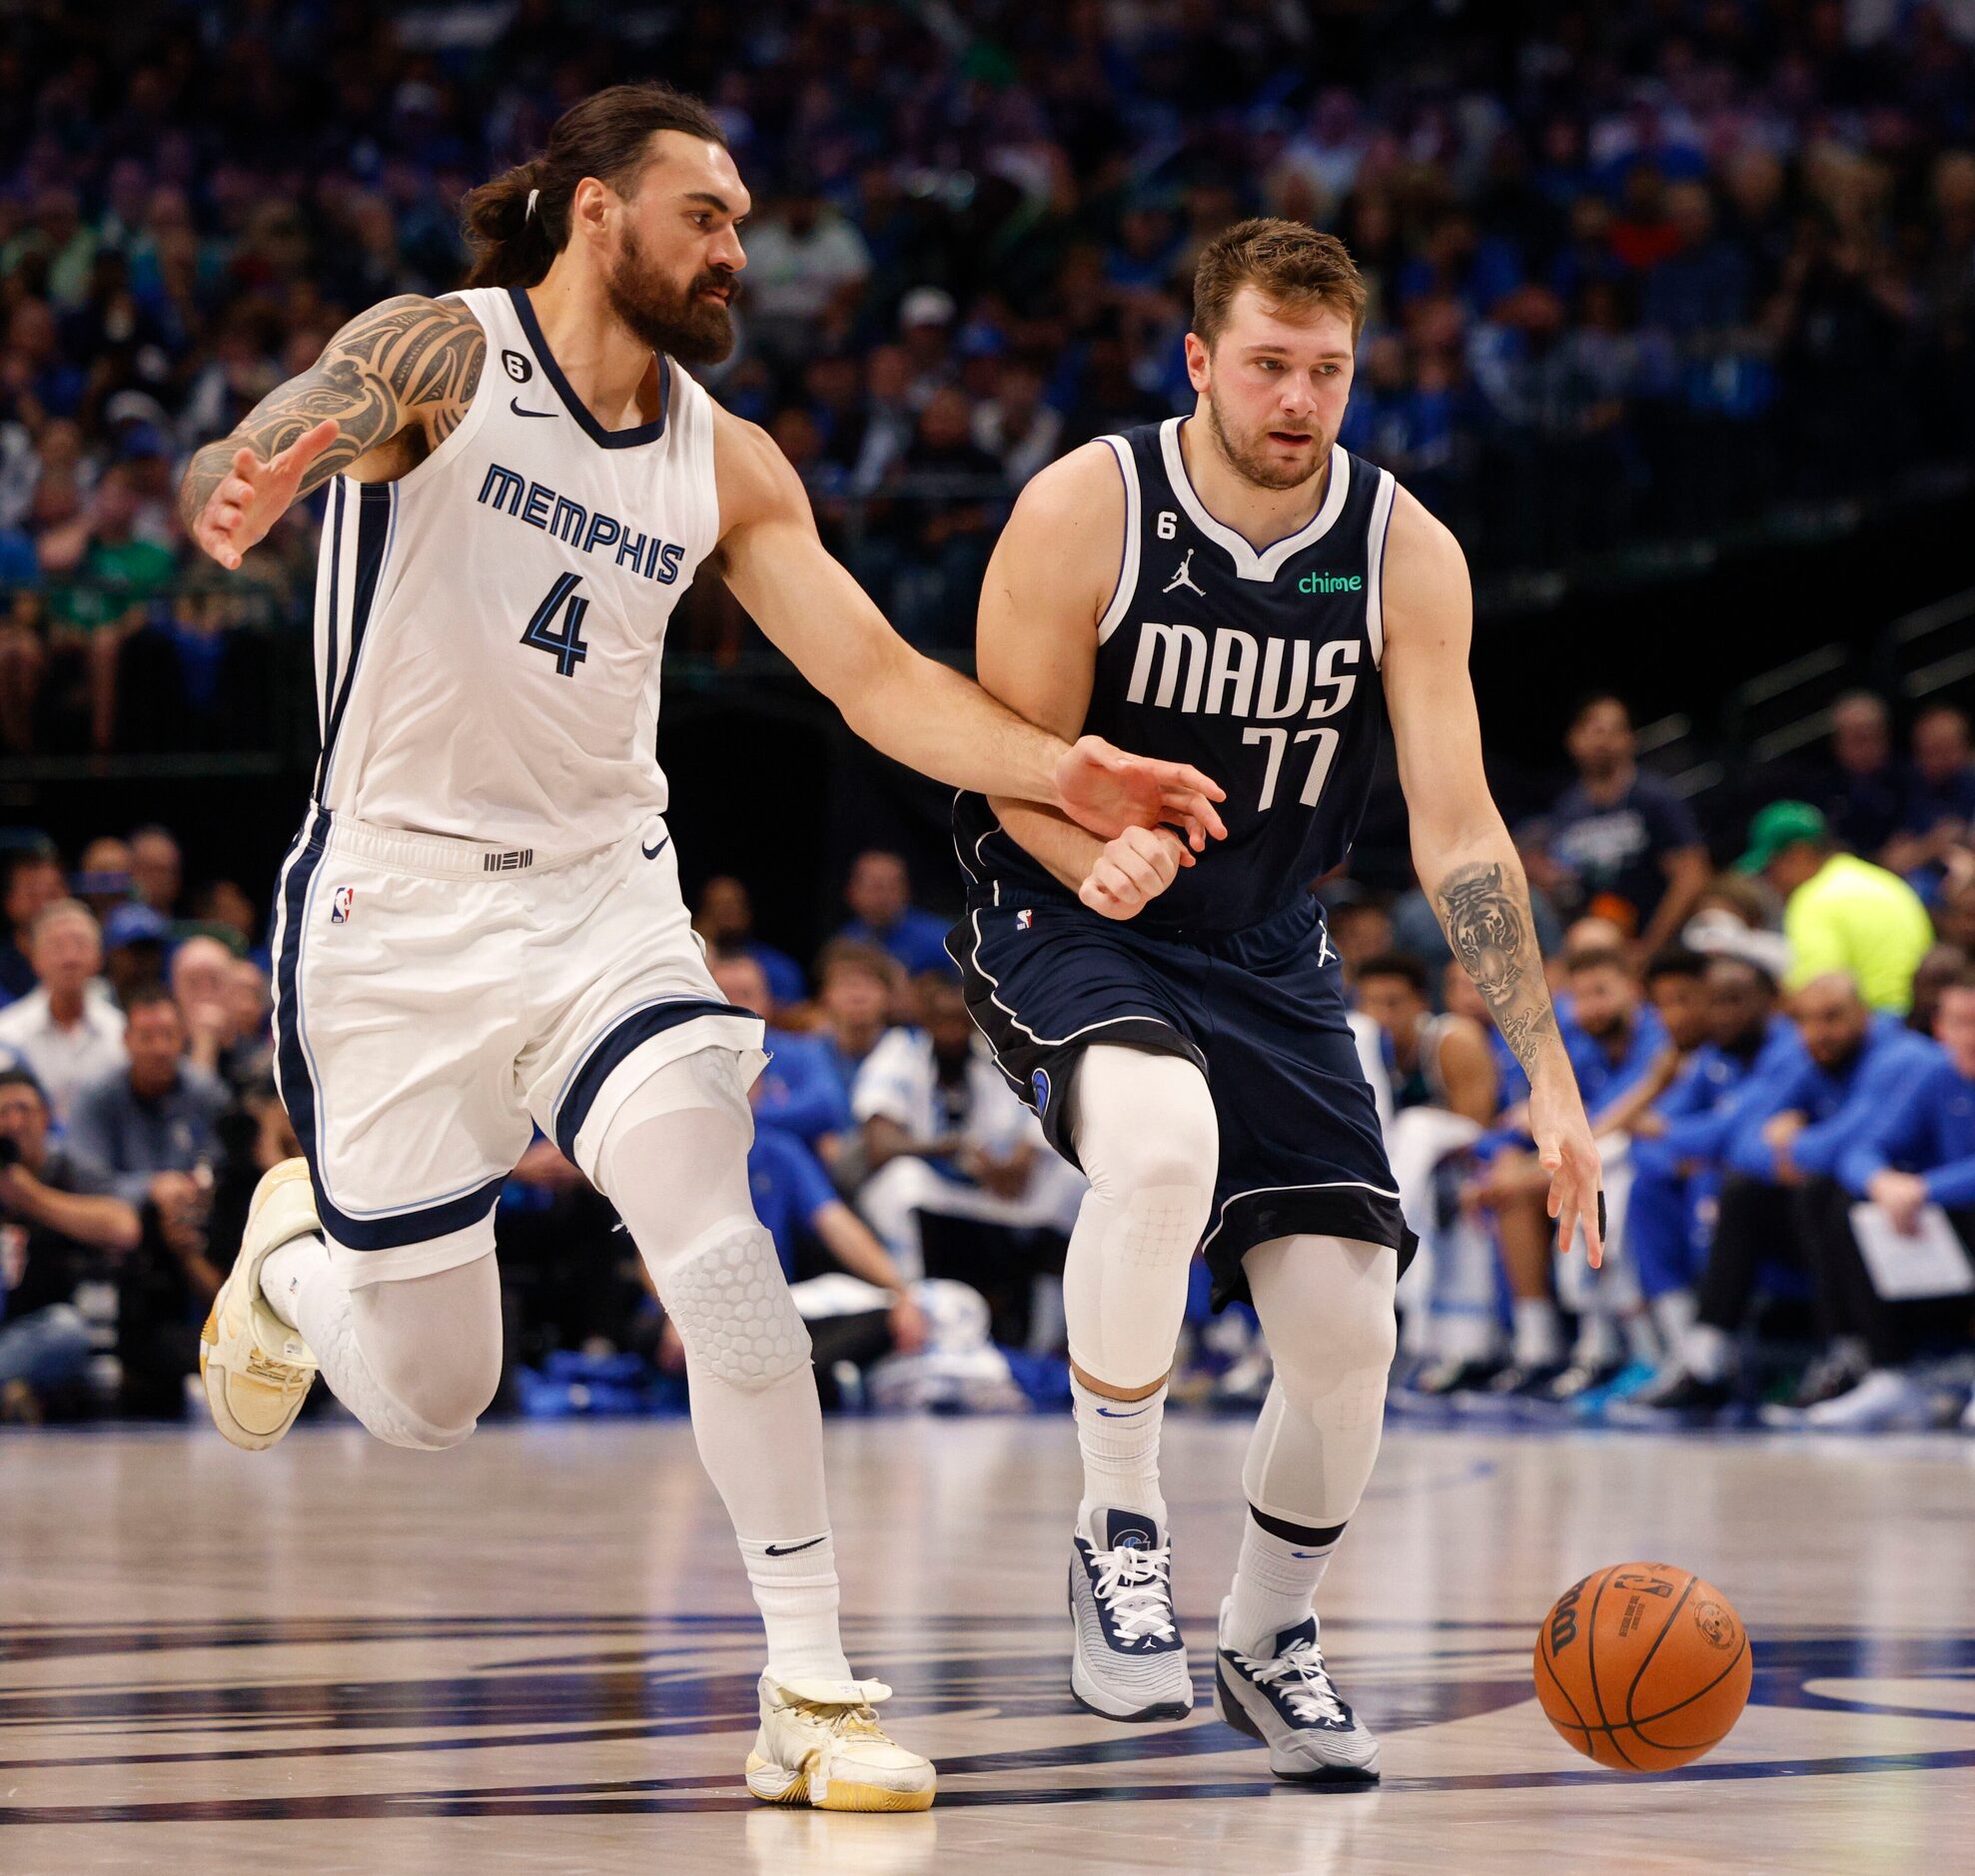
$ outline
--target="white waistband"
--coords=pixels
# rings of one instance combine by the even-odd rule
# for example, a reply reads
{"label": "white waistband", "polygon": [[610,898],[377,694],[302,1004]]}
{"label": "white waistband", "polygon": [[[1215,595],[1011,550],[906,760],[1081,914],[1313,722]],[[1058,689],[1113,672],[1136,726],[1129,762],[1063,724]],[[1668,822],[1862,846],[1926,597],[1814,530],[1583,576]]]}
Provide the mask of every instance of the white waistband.
{"label": "white waistband", "polygon": [[391,869],[437,877],[482,878],[504,873],[539,872],[559,867],[613,847],[636,835],[637,829],[628,830],[618,840],[559,852],[538,847],[514,847],[410,831],[371,823],[313,805],[303,832],[309,839],[321,838],[327,828],[326,849],[373,862]]}

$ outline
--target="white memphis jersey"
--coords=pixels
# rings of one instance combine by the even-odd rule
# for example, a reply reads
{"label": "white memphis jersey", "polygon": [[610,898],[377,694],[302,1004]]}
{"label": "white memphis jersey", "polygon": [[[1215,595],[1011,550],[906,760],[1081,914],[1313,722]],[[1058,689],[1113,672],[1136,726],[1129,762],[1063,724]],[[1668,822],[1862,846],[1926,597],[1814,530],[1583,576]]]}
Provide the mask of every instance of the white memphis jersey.
{"label": "white memphis jersey", "polygon": [[398,482],[364,484],[339,475],[330,485],[317,584],[316,647],[322,753],[315,794],[324,807],[376,825],[553,854],[603,846],[666,805],[667,787],[656,753],[660,655],[669,614],[719,534],[711,399],[670,360],[661,360],[662,416],[650,425],[607,432],[566,385],[521,289],[460,292],[488,339],[480,385],[461,426]]}

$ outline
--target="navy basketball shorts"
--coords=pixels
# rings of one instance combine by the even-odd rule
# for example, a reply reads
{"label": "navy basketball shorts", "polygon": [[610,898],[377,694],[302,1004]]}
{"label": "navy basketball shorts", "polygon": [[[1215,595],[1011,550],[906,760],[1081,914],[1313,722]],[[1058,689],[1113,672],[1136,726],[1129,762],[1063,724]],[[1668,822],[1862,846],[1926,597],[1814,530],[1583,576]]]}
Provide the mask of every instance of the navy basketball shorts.
{"label": "navy basketball shorts", "polygon": [[1000,905],[979,893],[946,942],[961,970],[971,1015],[1058,1154],[1077,1164],[1069,1123],[1071,1084],[1083,1049],[1101,1043],[1184,1056],[1206,1075],[1220,1124],[1220,1156],[1214,1207],[1201,1248],[1211,1269],[1215,1308],[1250,1296],[1242,1260],[1253,1246],[1293,1234],[1334,1235],[1394,1247],[1405,1269],[1418,1242],[1403,1220],[1400,1197],[1347,1015],[1341,971],[1315,900],[1306,898],[1260,925],[1234,932],[1160,936],[1100,916],[1069,899],[1020,901],[1021,887],[1003,887]]}

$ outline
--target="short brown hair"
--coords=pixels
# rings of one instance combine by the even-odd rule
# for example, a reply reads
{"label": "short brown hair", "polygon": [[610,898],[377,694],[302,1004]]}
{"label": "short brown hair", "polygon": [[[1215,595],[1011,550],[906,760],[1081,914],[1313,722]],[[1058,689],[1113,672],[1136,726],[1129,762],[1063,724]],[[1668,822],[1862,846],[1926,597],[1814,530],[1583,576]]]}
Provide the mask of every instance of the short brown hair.
{"label": "short brown hair", "polygon": [[1342,240],[1302,223],[1278,218],[1255,218],[1233,225],[1202,250],[1195,272],[1192,329],[1210,349],[1225,325],[1235,296],[1243,286],[1253,286],[1274,305],[1297,313],[1325,307],[1349,317],[1354,346],[1362,333],[1368,301],[1367,288]]}

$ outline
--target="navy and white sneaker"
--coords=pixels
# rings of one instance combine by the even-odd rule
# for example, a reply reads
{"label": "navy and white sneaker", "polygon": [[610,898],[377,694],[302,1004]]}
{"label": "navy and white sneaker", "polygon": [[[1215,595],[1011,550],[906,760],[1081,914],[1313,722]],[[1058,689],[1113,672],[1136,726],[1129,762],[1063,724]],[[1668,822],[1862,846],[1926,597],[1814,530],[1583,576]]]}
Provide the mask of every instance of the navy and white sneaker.
{"label": "navy and white sneaker", "polygon": [[1067,1591],[1073,1622],[1072,1693],[1083,1706],[1107,1718],[1134,1723],[1184,1718],[1193,1707],[1193,1687],[1174,1608],[1170,1580],[1171,1552],[1164,1533],[1148,1512],[1100,1507],[1092,1512],[1089,1529],[1076,1529]]}
{"label": "navy and white sneaker", "polygon": [[1224,1638],[1231,1598],[1222,1604],[1220,1637],[1216,1655],[1215,1704],[1217,1715],[1232,1727],[1268,1745],[1271,1770],[1286,1781],[1369,1785],[1379,1780],[1379,1743],[1339,1694],[1324,1663],[1315,1615],[1277,1635],[1269,1655],[1249,1655],[1229,1646]]}

